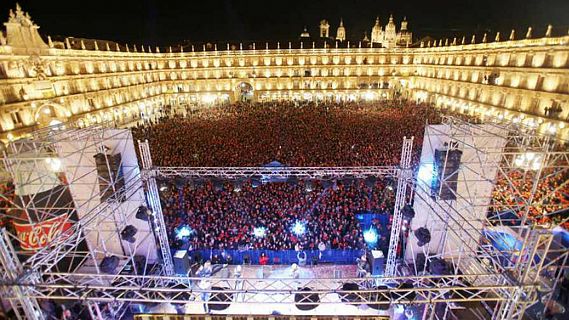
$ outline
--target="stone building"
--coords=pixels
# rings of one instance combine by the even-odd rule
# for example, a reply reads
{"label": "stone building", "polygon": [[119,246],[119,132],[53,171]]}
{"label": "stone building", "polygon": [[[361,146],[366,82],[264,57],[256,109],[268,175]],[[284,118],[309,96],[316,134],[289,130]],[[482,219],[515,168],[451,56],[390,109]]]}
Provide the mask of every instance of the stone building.
{"label": "stone building", "polygon": [[[406,98],[482,117],[493,117],[539,127],[542,131],[568,136],[569,96],[569,35],[553,36],[550,29],[543,35],[529,34],[527,38],[517,39],[513,33],[508,40],[487,35],[483,41],[443,40],[424,43],[419,47],[406,47],[411,38],[404,19],[399,34],[407,37],[397,36],[392,18],[382,33],[388,44],[380,48],[363,46],[354,42],[317,39],[291,43],[216,44],[212,43],[188,47],[161,49],[138,45],[115,45],[111,42],[68,38],[58,44],[50,39],[43,40],[29,15],[18,6],[10,15],[5,32],[0,35],[0,138],[5,141],[25,136],[35,129],[63,123],[80,127],[107,122],[123,124],[171,111],[184,112],[189,109],[206,107],[217,102],[247,100],[263,101],[292,99],[320,101],[330,100],[389,99]],[[328,29],[323,28],[320,35],[329,36]]]}

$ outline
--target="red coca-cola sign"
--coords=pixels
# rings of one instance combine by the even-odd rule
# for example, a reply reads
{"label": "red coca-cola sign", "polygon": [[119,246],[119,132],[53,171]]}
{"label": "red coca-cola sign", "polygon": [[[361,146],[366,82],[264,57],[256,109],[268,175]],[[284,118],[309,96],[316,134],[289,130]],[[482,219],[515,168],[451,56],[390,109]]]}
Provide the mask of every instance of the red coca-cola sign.
{"label": "red coca-cola sign", "polygon": [[20,245],[23,250],[37,250],[53,244],[51,242],[62,234],[61,240],[65,239],[71,235],[67,230],[71,229],[72,223],[68,221],[68,214],[64,214],[57,217],[34,224],[22,224],[13,222],[15,229],[19,239]]}

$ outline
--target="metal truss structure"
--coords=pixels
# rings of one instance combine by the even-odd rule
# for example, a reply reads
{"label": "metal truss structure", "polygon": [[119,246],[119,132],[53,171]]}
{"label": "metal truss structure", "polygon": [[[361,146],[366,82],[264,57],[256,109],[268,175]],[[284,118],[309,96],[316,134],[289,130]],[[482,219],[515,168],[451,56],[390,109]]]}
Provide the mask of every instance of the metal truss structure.
{"label": "metal truss structure", "polygon": [[385,276],[394,276],[396,269],[397,249],[400,244],[400,240],[403,222],[403,217],[402,210],[407,200],[407,189],[411,182],[412,176],[411,160],[412,154],[413,138],[407,138],[405,137],[403,142],[399,173],[394,210],[393,220],[385,271]]}
{"label": "metal truss structure", "polygon": [[[459,149],[469,149],[472,153],[467,157],[463,156],[458,170],[448,175],[457,177],[466,186],[462,192],[453,191],[456,200],[445,200],[427,201],[432,195],[417,190],[428,189],[420,179],[415,180],[417,184],[415,196],[429,203],[434,214],[422,225],[433,232],[443,232],[445,237],[434,245],[430,243],[421,248],[408,246],[407,258],[411,257],[410,263],[415,269],[415,273],[422,273],[425,267],[416,260],[417,254],[424,254],[424,263],[439,258],[445,259],[454,274],[484,272],[500,275],[500,283],[513,285],[517,287],[509,299],[492,305],[494,319],[521,319],[526,311],[530,310],[534,314],[552,303],[552,298],[567,262],[569,251],[556,235],[556,231],[565,232],[561,227],[568,219],[568,215],[552,220],[550,216],[569,210],[569,205],[560,201],[564,195],[560,194],[569,181],[569,152],[562,141],[519,124],[505,123],[474,124],[452,117],[445,117],[442,126],[428,127],[432,135],[425,137],[427,144],[435,144],[435,140],[449,141],[449,145]],[[493,194],[487,200],[478,198],[478,186],[491,183]],[[495,147],[488,142],[503,138],[503,147]],[[513,238],[515,243],[501,248],[496,248],[496,243],[510,243]],[[451,185],[451,180],[442,178],[441,187]],[[534,291],[525,289],[529,285],[537,285],[540,290]],[[433,318],[438,318],[432,305],[427,313],[432,312]],[[488,181],[488,173],[496,171],[493,180]],[[409,241],[417,241],[411,231]],[[445,158],[443,168],[447,166],[449,160]],[[552,184],[552,179],[558,182]]]}
{"label": "metal truss structure", "polygon": [[218,178],[227,180],[245,178],[260,178],[264,177],[271,178],[295,177],[303,179],[332,179],[355,178],[365,178],[371,176],[382,177],[386,176],[397,177],[399,170],[396,166],[369,166],[367,167],[157,167],[154,173],[158,176],[164,177],[207,178]]}
{"label": "metal truss structure", "polygon": [[[549,137],[514,124],[494,124],[507,142],[493,165],[498,170],[494,183],[500,192],[518,196],[515,201],[498,197],[484,205],[488,213],[480,220],[464,215],[464,211],[441,201],[435,203],[433,220],[444,221],[447,242],[458,239],[466,243],[478,243],[476,247],[465,245],[455,249],[422,247],[426,259],[444,258],[452,267],[449,275],[431,275],[417,268],[417,260],[411,264],[415,270],[407,275],[397,271],[396,248],[402,245],[402,208],[408,200],[408,191],[421,186],[414,178],[410,163],[413,139],[405,139],[400,167],[345,167],[331,168],[309,167],[191,168],[153,167],[147,142],[139,142],[139,156],[142,167],[125,165],[123,174],[130,179],[120,191],[114,181],[108,184],[114,194],[121,193],[130,205],[121,205],[115,201],[100,201],[102,192],[99,183],[88,182],[83,178],[95,173],[95,167],[79,160],[90,157],[93,149],[104,150],[109,141],[133,141],[130,133],[102,128],[71,129],[37,135],[34,140],[14,145],[3,161],[15,181],[44,189],[54,183],[53,172],[32,173],[45,166],[46,158],[60,157],[68,180],[60,184],[72,194],[72,205],[79,214],[70,218],[71,227],[51,240],[52,245],[30,252],[12,244],[22,242],[16,231],[3,229],[0,250],[1,293],[21,318],[42,319],[38,300],[62,302],[77,301],[86,304],[92,318],[119,317],[129,303],[168,302],[178,304],[203,304],[202,296],[231,295],[230,301],[215,301],[216,304],[239,303],[251,305],[266,304],[315,304],[308,298],[293,303],[295,295],[317,294],[321,304],[385,305],[394,304],[423,306],[423,319],[444,319],[452,312],[453,303],[464,304],[479,303],[489,309],[493,319],[520,319],[527,310],[551,300],[560,276],[556,269],[567,262],[569,254],[557,241],[551,231],[553,223],[562,224],[568,220],[541,221],[557,212],[568,208],[551,206],[551,200],[568,181],[563,181],[553,190],[542,191],[543,181],[569,170],[569,153]],[[377,278],[307,279],[227,278],[209,278],[211,287],[205,290],[198,285],[202,278],[172,276],[173,265],[162,215],[156,179],[180,177],[190,179],[216,178],[231,180],[290,176],[306,179],[341,179],[387,176],[398,179],[392,234],[387,262],[386,276]],[[158,252],[155,260],[161,268],[156,274],[145,270],[140,276],[117,273],[105,274],[99,268],[100,259],[108,254],[124,226],[133,221],[141,201],[147,203],[154,215],[147,231],[133,244],[124,244],[120,260],[134,265],[136,253],[141,253],[141,243],[145,243],[147,261]],[[494,151],[485,146],[474,144],[470,138],[475,135],[495,136],[496,132],[453,118],[445,118],[444,123],[450,129],[439,133],[459,144],[469,144],[481,157],[461,164],[461,171],[485,169],[484,156]],[[0,212],[4,217],[31,224],[60,216],[60,210],[70,207],[37,207],[39,202],[18,200],[8,195],[1,195],[14,212],[23,213],[14,217],[13,212]],[[496,250],[483,228],[508,228],[524,245],[515,250]],[[538,170],[527,170],[518,159],[529,152],[538,155],[541,160]],[[483,206],[464,197],[463,206],[476,210]],[[345,283],[355,283],[358,289],[352,291],[341,289]],[[118,152],[127,152],[125,144],[115,143]],[[446,310],[443,315],[435,310],[442,304]],[[67,162],[68,158],[78,160],[79,164]],[[516,218],[503,215],[507,211],[513,213]],[[30,213],[41,216],[37,220]]]}
{"label": "metal truss structure", "polygon": [[[72,274],[79,272],[89,272],[95,275],[101,274],[100,265],[103,258],[112,255],[119,258],[121,268],[128,264],[135,268],[143,268],[135,257],[142,254],[148,262],[156,260],[155,238],[147,223],[134,219],[140,205],[144,203],[144,185],[138,166],[131,162],[136,161],[131,134],[128,130],[118,130],[101,127],[91,127],[86,129],[74,129],[37,132],[35,138],[14,142],[4,157],[4,168],[11,174],[14,190],[0,194],[0,199],[8,206],[0,211],[0,219],[24,226],[28,231],[24,232],[11,228],[2,230],[2,258],[0,262],[2,283],[26,282],[41,283],[45,272],[62,272]],[[24,287],[3,286],[2,291],[8,296],[18,293],[23,301],[17,305],[18,299],[10,300],[16,316],[23,319],[41,319],[42,315],[32,297],[26,292]],[[95,163],[94,154],[107,152],[132,156],[122,158],[121,163],[115,165],[120,168],[120,174],[110,173],[114,169],[108,157],[104,157],[104,163]],[[137,226],[136,242],[132,243],[121,239],[121,232],[128,224]],[[42,246],[28,249],[29,243],[38,244],[43,241]],[[116,305],[117,309],[110,312],[116,314],[122,306]],[[108,200],[102,199],[107,194]]]}
{"label": "metal truss structure", "polygon": [[[167,236],[167,232],[164,221],[161,204],[155,177],[152,175],[144,175],[147,189],[146,196],[147,194],[147,200],[154,215],[153,221],[152,221],[154,228],[153,228],[161,254],[163,266],[163,270],[166,275],[170,275],[174,274],[174,268],[171,255],[170,248]],[[143,142],[139,141],[138,143],[142,167],[147,171],[153,168],[151,156],[148,141]]]}
{"label": "metal truss structure", "polygon": [[[297,279],[225,278],[208,278],[212,285],[210,289],[203,289],[198,285],[203,278],[168,276],[99,275],[89,274],[45,273],[43,282],[37,283],[19,283],[18,285],[26,289],[30,297],[38,299],[74,300],[101,302],[174,303],[182,304],[205,303],[201,298],[202,293],[229,295],[233,297],[230,301],[216,301],[215,304],[250,303],[290,304],[291,295],[319,294],[320,304],[334,304],[342,302],[342,297],[349,296],[349,301],[343,302],[352,305],[424,304],[456,302],[507,301],[519,290],[526,292],[537,291],[536,285],[519,286],[498,283],[500,277],[490,274],[438,276],[424,276],[329,279],[325,278]],[[346,290],[341,288],[344,283],[354,283],[362,289],[356,290]],[[315,304],[313,300],[295,302],[299,305]],[[413,287],[397,288],[401,283],[409,283]],[[16,299],[15,295],[6,298]]]}

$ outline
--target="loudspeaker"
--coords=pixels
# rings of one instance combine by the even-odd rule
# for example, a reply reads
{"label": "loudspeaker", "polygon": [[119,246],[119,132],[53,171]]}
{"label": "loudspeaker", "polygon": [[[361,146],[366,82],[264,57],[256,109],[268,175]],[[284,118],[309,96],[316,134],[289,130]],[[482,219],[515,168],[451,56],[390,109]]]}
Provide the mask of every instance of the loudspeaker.
{"label": "loudspeaker", "polygon": [[116,256],[109,256],[104,258],[103,258],[99,266],[102,272],[109,274],[114,274],[119,264],[119,258]]}
{"label": "loudspeaker", "polygon": [[[300,310],[307,311],[315,309],[319,305],[320,299],[319,295],[316,293],[296,293],[295,296],[296,307]],[[299,291],[312,291],[314,290],[308,287],[304,287],[299,289]]]}
{"label": "loudspeaker", "polygon": [[124,179],[122,171],[122,157],[120,153],[113,155],[109,155],[102,153],[98,153],[94,155],[101,195],[101,201],[105,201],[109,200],[122,202],[125,201]]}
{"label": "loudspeaker", "polygon": [[371,274],[374,275],[383,275],[384,271],[384,256],[382,251],[380,250],[371,250],[371,252],[368,252],[367,256],[367,260],[369,261],[371,268]]}
{"label": "loudspeaker", "polygon": [[436,149],[434,156],[434,177],[431,188],[431,196],[434,200],[437,196],[442,200],[456,200],[457,183],[458,177],[458,172],[463,151],[456,149]]}
{"label": "loudspeaker", "polygon": [[174,270],[177,275],[187,276],[190,270],[190,262],[187,250],[179,250],[174,253],[173,258]]}
{"label": "loudspeaker", "polygon": [[415,260],[417,272],[421,272],[426,271],[427,267],[426,262],[427,262],[426,257],[424,253],[418,253],[416,256],[416,260]]}

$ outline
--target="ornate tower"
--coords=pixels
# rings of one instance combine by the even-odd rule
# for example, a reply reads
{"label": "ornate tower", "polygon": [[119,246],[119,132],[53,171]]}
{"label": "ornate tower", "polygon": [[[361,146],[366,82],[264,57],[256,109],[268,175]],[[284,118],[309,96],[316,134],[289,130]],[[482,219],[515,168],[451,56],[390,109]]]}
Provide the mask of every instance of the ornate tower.
{"label": "ornate tower", "polygon": [[346,35],[345,28],[343,24],[343,18],[342,20],[341,18],[339,27],[337,29],[336,40],[340,41],[342,42],[346,40]]}
{"label": "ornate tower", "polygon": [[382,43],[383,41],[383,33],[379,18],[380,17],[377,17],[375,23],[375,24],[372,29],[371,36],[371,42],[374,43]]}
{"label": "ornate tower", "polygon": [[412,34],[408,29],[408,23],[406,19],[406,17],[404,17],[401,23],[401,28],[399,32],[397,34],[397,40],[396,42],[398,46],[408,46],[411,44],[412,40]]}
{"label": "ornate tower", "polygon": [[384,36],[384,40],[382,44],[384,47],[391,48],[395,46],[397,37],[396,30],[396,28],[393,17],[394,16],[390,15],[389,21],[385,28]]}
{"label": "ornate tower", "polygon": [[323,38],[329,38],[329,25],[328,21],[324,19],[320,23],[320,37]]}

